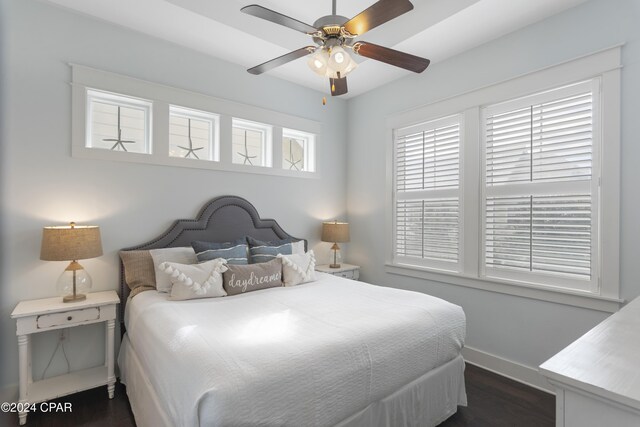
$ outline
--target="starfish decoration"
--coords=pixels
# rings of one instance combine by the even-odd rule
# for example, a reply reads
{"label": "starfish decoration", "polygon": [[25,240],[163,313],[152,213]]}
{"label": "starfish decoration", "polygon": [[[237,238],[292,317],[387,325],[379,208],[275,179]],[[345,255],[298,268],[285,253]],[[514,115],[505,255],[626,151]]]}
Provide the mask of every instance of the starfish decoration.
{"label": "starfish decoration", "polygon": [[250,165],[254,165],[253,164],[250,159],[258,157],[256,156],[249,156],[247,144],[247,132],[245,129],[244,136],[244,153],[238,152],[236,153],[240,155],[240,156],[244,158],[244,160],[243,164],[247,165],[247,161]]}
{"label": "starfish decoration", "polygon": [[289,143],[289,159],[284,158],[286,162],[290,163],[290,167],[289,168],[290,170],[294,168],[300,172],[300,168],[296,165],[301,162],[302,162],[302,159],[295,160],[295,158],[293,154],[292,145],[292,141],[290,138]]}
{"label": "starfish decoration", "polygon": [[190,154],[194,154],[193,155],[196,159],[200,159],[199,158],[195,152],[195,151],[203,149],[205,147],[201,147],[193,148],[193,145],[191,137],[191,119],[188,119],[188,131],[189,147],[179,146],[178,147],[182,149],[187,151],[186,155],[183,157],[188,158]]}
{"label": "starfish decoration", "polygon": [[119,147],[121,147],[123,151],[128,152],[124,144],[129,143],[134,143],[137,141],[131,140],[123,140],[121,136],[122,131],[120,122],[121,116],[120,105],[117,108],[117,118],[118,138],[110,138],[102,139],[103,141],[112,142],[116,142],[111,148],[111,150],[115,150]]}

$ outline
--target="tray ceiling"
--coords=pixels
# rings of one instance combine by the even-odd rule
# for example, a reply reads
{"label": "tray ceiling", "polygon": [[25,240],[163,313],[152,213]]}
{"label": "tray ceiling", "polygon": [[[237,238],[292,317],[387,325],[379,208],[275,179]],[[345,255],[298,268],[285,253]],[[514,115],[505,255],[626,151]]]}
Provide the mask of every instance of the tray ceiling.
{"label": "tray ceiling", "polygon": [[[181,45],[248,68],[290,51],[310,44],[310,38],[300,33],[239,12],[241,7],[256,3],[310,24],[320,17],[331,14],[331,0],[305,1],[277,0],[230,1],[192,0],[46,0],[52,3],[125,27]],[[367,33],[361,39],[431,59],[433,64],[575,6],[587,0],[412,0],[415,9]],[[413,73],[354,55],[360,66],[349,77],[349,92],[345,97],[352,97]],[[303,58],[268,72],[273,76],[328,93],[328,82],[309,70]],[[337,13],[347,17],[353,16],[373,3],[373,0],[338,0]],[[251,76],[258,79],[262,76]]]}

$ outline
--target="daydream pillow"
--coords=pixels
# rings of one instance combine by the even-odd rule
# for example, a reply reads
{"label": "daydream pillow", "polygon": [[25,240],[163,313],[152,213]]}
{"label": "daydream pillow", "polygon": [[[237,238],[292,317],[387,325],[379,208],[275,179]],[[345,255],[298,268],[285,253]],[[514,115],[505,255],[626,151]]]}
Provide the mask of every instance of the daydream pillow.
{"label": "daydream pillow", "polygon": [[170,262],[184,264],[194,264],[198,262],[193,248],[189,247],[174,247],[170,248],[165,248],[148,250],[153,260],[155,271],[156,289],[160,292],[168,292],[171,290],[172,284],[169,278],[158,266],[164,262]]}
{"label": "daydream pillow", "polygon": [[278,254],[288,255],[296,253],[304,253],[304,242],[302,241],[294,242],[290,239],[277,240],[273,241],[263,241],[247,236],[246,238],[249,245],[250,263],[260,263],[270,261],[277,257]]}
{"label": "daydream pillow", "polygon": [[278,255],[278,258],[281,258],[283,265],[283,278],[284,286],[292,286],[316,280],[315,268],[316,262],[313,250],[306,253],[307,254]]}
{"label": "daydream pillow", "polygon": [[224,287],[228,295],[235,295],[256,290],[282,286],[282,263],[281,259],[277,258],[271,261],[257,264],[243,265],[228,265],[228,269],[223,273]]}
{"label": "daydream pillow", "polygon": [[143,291],[156,289],[156,281],[153,260],[148,250],[132,250],[130,251],[120,251],[119,255],[123,262],[124,270],[125,282],[131,290],[130,296],[131,298]]}
{"label": "daydream pillow", "polygon": [[222,243],[197,241],[192,242],[191,244],[196,254],[197,260],[200,262],[211,260],[218,258],[224,258],[228,264],[236,264],[241,265],[248,264],[247,257],[247,243],[245,239],[239,239],[235,241]]}
{"label": "daydream pillow", "polygon": [[198,264],[183,264],[171,262],[163,262],[159,267],[162,272],[169,278],[172,284],[170,299],[175,300],[182,300],[225,296],[227,294],[223,288],[222,283],[222,273],[227,270],[223,259],[216,259]]}

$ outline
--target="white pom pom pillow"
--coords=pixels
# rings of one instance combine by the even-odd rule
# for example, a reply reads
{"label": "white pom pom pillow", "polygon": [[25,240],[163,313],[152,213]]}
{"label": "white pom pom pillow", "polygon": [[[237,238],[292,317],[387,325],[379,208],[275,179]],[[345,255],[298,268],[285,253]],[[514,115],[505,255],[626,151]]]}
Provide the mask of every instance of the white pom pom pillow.
{"label": "white pom pom pillow", "polygon": [[316,262],[314,252],[311,250],[303,254],[284,255],[280,254],[276,256],[282,259],[283,269],[283,280],[284,286],[293,286],[304,283],[310,282],[316,280],[315,268]]}
{"label": "white pom pom pillow", "polygon": [[226,260],[219,258],[198,264],[183,264],[171,262],[164,262],[159,265],[160,270],[168,276],[172,284],[170,295],[170,300],[183,300],[226,296],[227,294],[223,287],[222,273],[227,270]]}

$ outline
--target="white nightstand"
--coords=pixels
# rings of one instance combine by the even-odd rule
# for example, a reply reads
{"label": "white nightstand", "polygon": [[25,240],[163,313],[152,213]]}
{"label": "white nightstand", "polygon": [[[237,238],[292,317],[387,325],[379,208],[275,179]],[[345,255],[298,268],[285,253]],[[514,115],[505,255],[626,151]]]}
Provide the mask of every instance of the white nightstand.
{"label": "white nightstand", "polygon": [[330,264],[316,265],[315,270],[321,272],[330,274],[341,277],[355,280],[359,280],[359,266],[342,263],[340,268],[332,268],[328,266]]}
{"label": "white nightstand", "polygon": [[[23,301],[18,304],[10,316],[17,320],[17,331],[19,350],[19,402],[31,404],[49,400],[106,384],[109,398],[113,398],[115,385],[114,364],[114,331],[117,305],[119,301],[118,294],[114,291],[88,293],[85,301],[64,304],[61,297]],[[31,362],[31,334],[90,324],[105,321],[106,337],[106,350],[104,366],[95,367],[33,382]],[[19,412],[20,425],[25,424],[28,412]]]}

